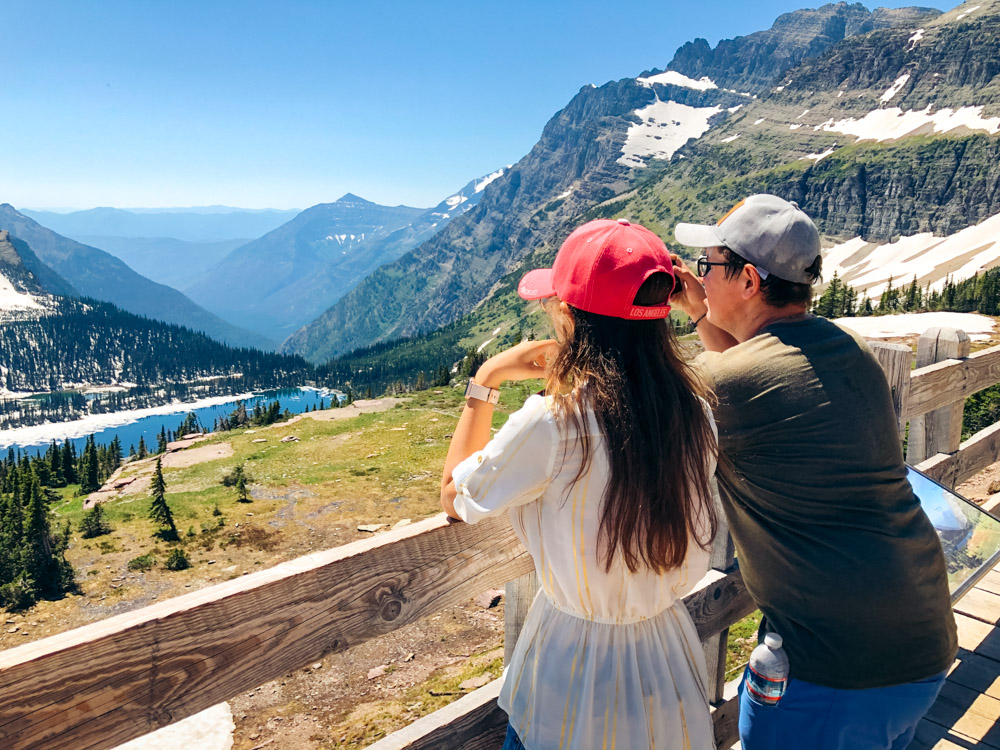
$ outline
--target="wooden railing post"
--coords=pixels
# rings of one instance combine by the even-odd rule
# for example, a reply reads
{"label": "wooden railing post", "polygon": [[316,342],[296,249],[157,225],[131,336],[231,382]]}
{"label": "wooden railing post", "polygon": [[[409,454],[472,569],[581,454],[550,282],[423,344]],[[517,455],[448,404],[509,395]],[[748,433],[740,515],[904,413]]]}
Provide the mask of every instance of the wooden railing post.
{"label": "wooden railing post", "polygon": [[[725,682],[726,662],[729,629],[727,628],[702,642],[706,660],[708,683],[708,695],[710,703],[716,705],[722,701]],[[711,561],[711,567],[715,570],[726,572],[735,564],[735,555],[734,546],[727,521],[716,496],[719,523],[717,533],[713,542]]]}
{"label": "wooden railing post", "polygon": [[[910,423],[907,457],[909,463],[916,464],[939,453],[952,453],[958,450],[961,439],[964,398],[957,402],[915,418]],[[920,368],[948,359],[966,359],[970,353],[970,342],[966,333],[959,329],[935,327],[927,330],[918,341],[916,367]]]}
{"label": "wooden railing post", "polygon": [[870,345],[875,356],[884,370],[891,391],[894,409],[896,413],[899,434],[901,442],[905,436],[906,424],[907,404],[909,395],[912,354],[910,347],[902,344],[892,344],[880,342],[871,342]]}
{"label": "wooden railing post", "polygon": [[504,665],[509,664],[517,640],[524,623],[527,612],[538,590],[539,586],[536,572],[533,571],[505,583],[504,638]]}

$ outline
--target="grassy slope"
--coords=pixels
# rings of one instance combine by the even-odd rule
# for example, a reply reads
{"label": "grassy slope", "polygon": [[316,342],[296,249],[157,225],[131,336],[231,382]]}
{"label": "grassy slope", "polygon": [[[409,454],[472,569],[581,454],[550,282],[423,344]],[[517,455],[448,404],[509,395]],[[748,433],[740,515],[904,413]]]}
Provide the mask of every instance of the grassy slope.
{"label": "grassy slope", "polygon": [[[53,508],[58,526],[69,520],[75,530],[68,556],[76,570],[81,593],[56,602],[42,602],[24,615],[10,615],[0,635],[0,648],[6,648],[142,606],[157,598],[174,596],[308,553],[345,543],[366,535],[355,528],[360,523],[394,523],[404,518],[417,519],[439,512],[439,470],[463,402],[460,388],[447,387],[415,393],[406,403],[387,410],[334,421],[304,419],[270,428],[217,434],[195,447],[230,442],[234,455],[182,468],[164,468],[168,499],[192,568],[174,573],[161,567],[172,545],[153,538],[154,525],[148,518],[148,490],[105,503],[106,516],[115,530],[109,535],[84,541],[76,530],[85,511],[72,486],[59,492],[64,499]],[[459,682],[485,673],[500,674],[499,656],[488,648],[458,665],[447,665],[433,670],[424,682],[400,689],[374,701],[360,701],[352,710],[333,717],[330,736],[346,739],[346,745],[367,744],[460,696]],[[495,429],[541,384],[537,381],[506,386],[494,418]],[[220,477],[242,461],[253,480],[254,503],[238,504],[234,489],[221,486]],[[755,627],[734,628],[731,660],[746,659]],[[158,562],[148,571],[128,571],[128,560],[151,553]],[[148,461],[127,466],[123,476],[148,471]],[[212,509],[217,505],[226,523],[221,529]],[[296,435],[301,442],[279,443],[287,435]],[[309,709],[290,705],[282,713]]]}

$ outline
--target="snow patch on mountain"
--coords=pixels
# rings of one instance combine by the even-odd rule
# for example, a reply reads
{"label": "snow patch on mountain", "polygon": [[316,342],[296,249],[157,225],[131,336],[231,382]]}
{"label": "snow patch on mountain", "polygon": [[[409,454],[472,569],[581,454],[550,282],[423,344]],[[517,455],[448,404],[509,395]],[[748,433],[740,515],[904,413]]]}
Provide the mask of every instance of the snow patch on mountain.
{"label": "snow patch on mountain", "polygon": [[807,155],[805,158],[813,160],[817,162],[832,154],[837,147],[833,146],[825,151],[819,153]]}
{"label": "snow patch on mountain", "polygon": [[649,158],[669,158],[691,139],[698,138],[709,129],[709,119],[723,110],[720,106],[706,107],[694,107],[671,101],[661,101],[657,98],[648,106],[635,110],[634,114],[640,118],[641,122],[630,125],[618,164],[642,169]]}
{"label": "snow patch on mountain", "polygon": [[640,77],[635,80],[640,84],[647,87],[651,87],[655,84],[673,85],[685,88],[702,91],[719,88],[716,84],[706,76],[696,80],[675,71],[667,71],[650,77]]}
{"label": "snow patch on mountain", "polygon": [[486,176],[476,183],[474,190],[477,193],[481,192],[485,187],[505,173],[505,169],[502,168]]}
{"label": "snow patch on mountain", "polygon": [[886,90],[880,98],[880,102],[888,102],[897,94],[910,78],[910,73],[905,73],[898,78],[889,89]]}
{"label": "snow patch on mountain", "polygon": [[11,310],[42,309],[43,306],[39,303],[35,297],[29,293],[17,291],[10,280],[5,276],[0,273],[0,313]]}
{"label": "snow patch on mountain", "polygon": [[906,52],[912,51],[915,47],[922,39],[926,30],[922,28],[915,31],[913,35],[908,40],[905,49]]}
{"label": "snow patch on mountain", "polygon": [[904,111],[896,107],[871,111],[860,119],[852,118],[837,121],[829,120],[812,129],[854,136],[859,140],[885,141],[925,132],[945,133],[960,127],[965,127],[971,130],[984,130],[992,135],[1000,132],[1000,117],[982,118],[983,106],[967,106],[954,110],[946,107],[933,113],[929,104],[926,109],[918,111],[910,110]]}
{"label": "snow patch on mountain", "polygon": [[843,327],[851,329],[866,339],[876,338],[887,338],[924,333],[928,329],[934,327],[945,327],[962,329],[968,333],[970,340],[988,340],[995,327],[995,321],[988,317],[974,313],[944,312],[928,312],[864,317],[841,318],[832,321]]}
{"label": "snow patch on mountain", "polygon": [[960,14],[956,17],[956,21],[960,20],[965,17],[978,10],[982,6],[978,5],[967,10]]}
{"label": "snow patch on mountain", "polygon": [[954,282],[966,279],[978,273],[1000,265],[1000,213],[990,218],[945,237],[935,236],[929,232],[903,237],[893,242],[881,244],[869,243],[858,236],[824,251],[823,270],[824,280],[829,281],[836,271],[841,280],[870,297],[878,297],[885,289],[891,277],[896,288],[910,283],[915,276],[919,286],[940,290],[949,276]]}

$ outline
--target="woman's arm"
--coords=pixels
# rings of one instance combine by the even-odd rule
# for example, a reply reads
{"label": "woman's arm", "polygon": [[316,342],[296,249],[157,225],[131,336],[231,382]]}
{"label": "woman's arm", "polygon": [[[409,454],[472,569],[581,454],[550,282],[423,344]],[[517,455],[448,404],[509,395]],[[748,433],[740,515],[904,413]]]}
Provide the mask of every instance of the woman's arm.
{"label": "woman's arm", "polygon": [[[490,441],[493,405],[481,400],[469,398],[457,425],[445,460],[441,488],[441,505],[450,517],[459,519],[454,507],[454,502],[457,492],[452,476],[455,467],[474,453],[486,447]],[[491,388],[498,388],[505,380],[523,380],[541,377],[544,373],[546,355],[557,342],[550,340],[523,342],[488,359],[479,369],[474,378],[476,383]]]}

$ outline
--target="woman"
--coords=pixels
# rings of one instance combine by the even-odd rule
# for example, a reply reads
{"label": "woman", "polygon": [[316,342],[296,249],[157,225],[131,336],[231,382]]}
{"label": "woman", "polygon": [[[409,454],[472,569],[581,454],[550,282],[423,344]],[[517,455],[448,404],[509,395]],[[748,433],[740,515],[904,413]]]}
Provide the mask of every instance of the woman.
{"label": "woman", "polygon": [[[466,404],[447,455],[442,483],[442,505],[450,516],[470,523],[508,509],[514,528],[534,559],[541,589],[529,611],[512,658],[499,701],[511,718],[505,749],[616,748],[623,750],[713,747],[702,648],[681,599],[708,569],[708,548],[717,523],[709,484],[715,467],[715,427],[695,376],[681,359],[667,318],[675,282],[670,256],[662,241],[647,229],[621,221],[600,220],[583,225],[566,238],[551,269],[532,271],[521,280],[518,293],[526,299],[544,299],[559,341],[524,342],[485,361],[469,385]],[[491,441],[490,422],[501,382],[545,376],[545,396],[531,396]]]}

